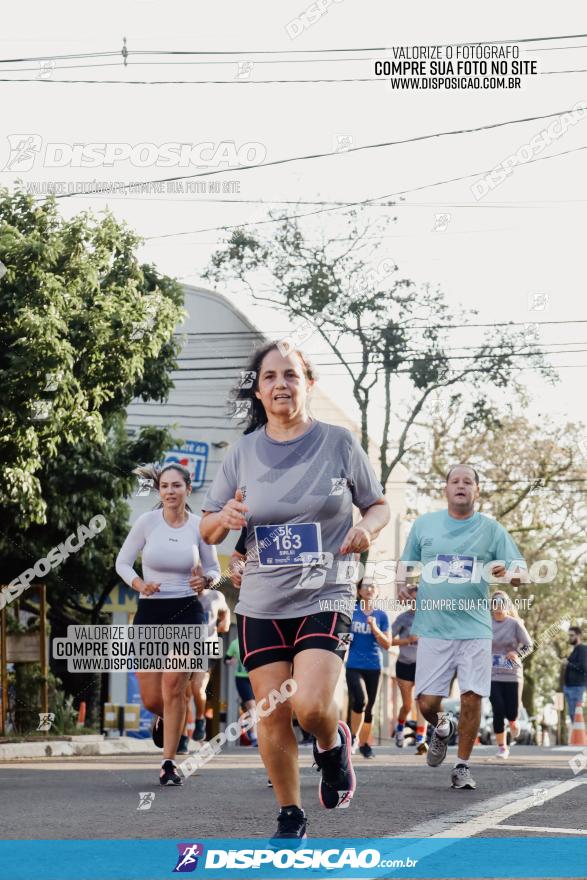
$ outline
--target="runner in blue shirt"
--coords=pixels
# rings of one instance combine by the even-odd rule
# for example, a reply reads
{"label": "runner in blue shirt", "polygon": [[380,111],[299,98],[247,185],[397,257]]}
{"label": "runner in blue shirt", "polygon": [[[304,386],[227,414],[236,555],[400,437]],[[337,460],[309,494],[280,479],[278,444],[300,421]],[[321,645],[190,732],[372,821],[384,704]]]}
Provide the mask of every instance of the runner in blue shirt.
{"label": "runner in blue shirt", "polygon": [[373,716],[372,712],[379,686],[382,664],[382,648],[387,651],[391,644],[390,628],[388,616],[384,611],[375,607],[377,589],[374,583],[362,581],[358,587],[356,604],[351,625],[352,639],[347,661],[346,678],[351,709],[351,730],[353,737],[353,752],[357,747],[364,758],[374,758],[374,753],[369,743]]}
{"label": "runner in blue shirt", "polygon": [[438,767],[446,757],[448,742],[457,728],[451,718],[440,711],[442,698],[448,696],[452,680],[456,673],[461,693],[457,759],[451,775],[452,788],[474,789],[476,784],[471,775],[468,763],[479,728],[482,697],[490,695],[492,666],[491,647],[493,634],[489,598],[489,583],[496,580],[516,585],[526,579],[525,564],[517,547],[505,528],[494,520],[474,510],[479,494],[479,478],[475,469],[466,463],[450,467],[446,480],[445,493],[449,509],[421,515],[414,522],[401,558],[405,565],[398,567],[398,599],[408,601],[407,581],[409,565],[422,564],[415,617],[412,633],[418,636],[415,691],[423,716],[435,727],[427,756],[427,764]]}

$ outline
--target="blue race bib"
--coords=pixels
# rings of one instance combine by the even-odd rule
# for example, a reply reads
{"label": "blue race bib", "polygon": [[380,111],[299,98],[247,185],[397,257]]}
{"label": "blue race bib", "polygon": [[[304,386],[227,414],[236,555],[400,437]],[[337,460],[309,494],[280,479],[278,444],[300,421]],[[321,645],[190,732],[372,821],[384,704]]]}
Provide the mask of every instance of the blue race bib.
{"label": "blue race bib", "polygon": [[461,580],[470,582],[473,574],[476,557],[472,556],[465,556],[458,554],[449,555],[441,554],[437,554],[435,574],[436,577],[445,577],[450,581],[457,581]]}
{"label": "blue race bib", "polygon": [[505,655],[499,654],[492,654],[492,664],[494,668],[508,669],[512,669],[512,664],[507,659]]}
{"label": "blue race bib", "polygon": [[321,553],[321,535],[319,523],[295,523],[290,524],[255,526],[255,535],[259,558],[259,566],[295,565],[299,566],[308,565],[308,560],[313,556],[319,557]]}

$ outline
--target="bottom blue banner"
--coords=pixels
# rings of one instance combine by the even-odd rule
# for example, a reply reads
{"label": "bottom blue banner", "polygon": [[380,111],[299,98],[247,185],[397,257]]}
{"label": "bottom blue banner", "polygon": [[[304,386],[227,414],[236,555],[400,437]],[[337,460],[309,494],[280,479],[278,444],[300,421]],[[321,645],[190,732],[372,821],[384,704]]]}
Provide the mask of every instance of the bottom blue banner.
{"label": "bottom blue banner", "polygon": [[194,878],[217,878],[221,880],[236,878],[280,878],[286,880],[293,878],[393,878],[413,880],[471,878],[584,878],[587,872],[587,839],[536,838],[436,838],[312,839],[292,842],[296,847],[283,840],[279,849],[262,838],[235,839],[151,840],[24,840],[0,841],[0,875],[6,880],[29,880],[37,874],[48,880],[157,880],[180,874],[192,874]]}

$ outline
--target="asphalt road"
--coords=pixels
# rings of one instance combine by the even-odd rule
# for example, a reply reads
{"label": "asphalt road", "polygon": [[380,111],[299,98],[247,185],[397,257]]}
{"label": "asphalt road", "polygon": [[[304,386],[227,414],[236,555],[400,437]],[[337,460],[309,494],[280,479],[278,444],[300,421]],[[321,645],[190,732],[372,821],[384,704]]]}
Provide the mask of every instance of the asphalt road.
{"label": "asphalt road", "polygon": [[[274,831],[277,808],[257,751],[239,748],[227,751],[188,779],[180,789],[158,787],[158,755],[30,759],[0,764],[0,839],[141,839],[162,838],[265,837]],[[474,791],[452,791],[449,786],[450,771],[455,759],[455,747],[451,748],[444,766],[432,770],[411,748],[400,751],[391,745],[378,748],[374,761],[355,756],[358,787],[350,809],[342,811],[326,811],[320,806],[317,795],[318,775],[312,767],[311,749],[300,749],[303,804],[309,817],[308,837],[496,837],[569,836],[578,839],[587,834],[587,770],[575,775],[568,761],[579,750],[515,747],[507,763],[495,757],[495,747],[476,747],[471,769],[479,787]],[[149,809],[138,809],[141,792],[154,792]]]}

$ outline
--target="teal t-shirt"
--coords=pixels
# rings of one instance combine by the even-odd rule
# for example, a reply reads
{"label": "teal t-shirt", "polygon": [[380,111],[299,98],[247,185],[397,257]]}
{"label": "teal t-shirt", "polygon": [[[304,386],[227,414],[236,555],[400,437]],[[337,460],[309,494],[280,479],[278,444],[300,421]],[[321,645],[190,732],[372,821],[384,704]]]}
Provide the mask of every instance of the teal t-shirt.
{"label": "teal t-shirt", "polygon": [[415,618],[411,634],[438,639],[492,639],[492,622],[489,604],[489,583],[496,581],[489,573],[489,566],[501,562],[513,577],[515,567],[525,568],[525,563],[518,548],[504,527],[494,520],[478,512],[466,519],[455,519],[445,510],[421,515],[413,524],[401,558],[403,562],[422,563],[422,573],[420,577]]}

